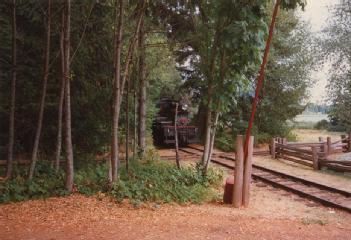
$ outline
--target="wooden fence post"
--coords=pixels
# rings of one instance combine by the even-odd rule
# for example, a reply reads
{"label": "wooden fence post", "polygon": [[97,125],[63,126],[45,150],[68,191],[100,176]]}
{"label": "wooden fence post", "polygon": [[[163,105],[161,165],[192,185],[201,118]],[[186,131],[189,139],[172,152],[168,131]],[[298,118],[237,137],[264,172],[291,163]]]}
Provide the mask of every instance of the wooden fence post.
{"label": "wooden fence post", "polygon": [[348,137],[348,152],[351,152],[351,132],[349,132]]}
{"label": "wooden fence post", "polygon": [[327,155],[330,155],[332,153],[331,144],[331,137],[327,137]]}
{"label": "wooden fence post", "polygon": [[319,137],[319,142],[323,142],[323,137]]}
{"label": "wooden fence post", "polygon": [[319,165],[318,156],[317,149],[314,145],[312,148],[311,146],[312,151],[313,165],[313,169],[315,170],[319,170]]}
{"label": "wooden fence post", "polygon": [[282,144],[285,145],[287,144],[287,139],[285,138],[282,139]]}
{"label": "wooden fence post", "polygon": [[238,135],[236,139],[236,150],[235,167],[234,184],[233,199],[233,203],[234,207],[238,208],[242,206],[242,201],[243,173],[244,154],[243,149],[243,137],[242,135]]}
{"label": "wooden fence post", "polygon": [[275,158],[276,144],[275,138],[272,138],[271,145],[271,156],[274,160]]}
{"label": "wooden fence post", "polygon": [[242,198],[243,204],[244,207],[248,207],[250,199],[250,188],[251,182],[252,166],[253,146],[254,141],[254,137],[252,136],[250,136],[248,148],[247,158],[245,162],[244,170],[243,185],[243,194]]}
{"label": "wooden fence post", "polygon": [[328,147],[327,142],[324,142],[322,148],[323,146],[323,150],[321,150],[325,153],[324,154],[325,159],[328,155]]}

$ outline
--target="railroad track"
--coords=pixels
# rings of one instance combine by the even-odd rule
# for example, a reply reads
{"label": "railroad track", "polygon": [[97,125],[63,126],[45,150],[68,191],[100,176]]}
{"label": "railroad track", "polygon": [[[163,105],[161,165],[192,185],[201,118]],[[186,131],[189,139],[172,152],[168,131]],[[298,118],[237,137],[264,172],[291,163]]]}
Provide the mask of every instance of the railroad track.
{"label": "railroad track", "polygon": [[[351,192],[346,191],[321,184],[301,178],[273,170],[253,164],[252,173],[252,178],[268,184],[278,188],[280,188],[298,195],[305,198],[318,202],[328,207],[331,207],[343,210],[351,213]],[[235,169],[235,159],[230,154],[222,152],[215,152],[210,162],[220,165],[229,169]],[[197,147],[189,146],[190,147],[178,149],[187,156],[201,157],[203,150]],[[263,151],[262,154],[257,155],[267,155]]]}

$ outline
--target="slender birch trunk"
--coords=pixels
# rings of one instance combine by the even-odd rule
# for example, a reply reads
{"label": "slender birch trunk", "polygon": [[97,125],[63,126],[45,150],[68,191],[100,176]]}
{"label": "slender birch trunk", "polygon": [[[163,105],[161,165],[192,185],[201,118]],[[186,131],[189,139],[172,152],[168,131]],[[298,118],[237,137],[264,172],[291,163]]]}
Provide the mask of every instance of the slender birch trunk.
{"label": "slender birch trunk", "polygon": [[12,3],[13,7],[12,12],[12,63],[12,70],[11,93],[10,108],[9,131],[9,141],[8,145],[7,164],[6,176],[7,178],[11,178],[12,174],[13,164],[13,155],[14,141],[15,135],[14,131],[15,119],[15,111],[16,89],[16,85],[17,63],[17,52],[16,47],[17,49],[16,42],[17,35],[16,30],[16,0],[13,0]]}
{"label": "slender birch trunk", "polygon": [[[210,140],[209,152],[205,167],[205,172],[207,172],[209,165],[211,161],[214,146],[216,131],[218,123],[218,119],[220,114],[220,100],[217,100],[216,108],[215,113],[215,118],[214,123],[211,129]],[[222,89],[223,87],[225,75],[225,54],[222,50],[221,54],[220,71],[220,80],[219,89]]]}
{"label": "slender birch trunk", "polygon": [[62,132],[63,110],[64,102],[65,94],[64,96],[65,90],[65,66],[64,45],[64,35],[65,15],[63,10],[62,17],[62,24],[60,36],[60,48],[61,70],[61,85],[59,101],[58,111],[58,115],[57,136],[56,144],[55,159],[55,164],[54,162],[56,172],[58,172],[59,168],[60,160],[62,145]]}
{"label": "slender birch trunk", "polygon": [[133,117],[134,117],[133,122],[134,131],[133,148],[133,161],[135,161],[137,152],[137,137],[138,133],[137,124],[137,112],[138,108],[137,103],[137,99],[136,82],[136,76],[134,76],[133,81],[133,106],[134,110]]}
{"label": "slender birch trunk", "polygon": [[45,55],[44,68],[44,73],[42,91],[39,109],[38,119],[36,132],[35,136],[33,149],[32,153],[30,169],[28,178],[32,180],[34,173],[36,164],[38,156],[38,150],[41,133],[42,127],[43,117],[45,105],[45,101],[47,89],[47,84],[49,72],[50,52],[50,46],[51,24],[51,0],[48,0],[47,21],[46,43]]}
{"label": "slender birch trunk", "polygon": [[118,177],[119,159],[118,152],[119,154],[118,137],[119,117],[121,108],[122,98],[124,91],[125,83],[129,76],[130,65],[132,60],[132,55],[135,49],[136,40],[137,40],[143,15],[145,5],[145,1],[142,1],[141,9],[139,13],[139,17],[137,22],[137,26],[134,34],[129,45],[126,57],[124,74],[122,80],[120,77],[121,70],[120,63],[121,57],[122,39],[123,19],[121,14],[123,11],[123,0],[119,3],[120,12],[119,23],[117,28],[118,34],[117,32],[116,55],[116,59],[114,91],[113,119],[112,137],[111,150],[111,155],[112,179],[109,179],[113,182],[117,181]]}
{"label": "slender birch trunk", "polygon": [[127,80],[127,85],[126,102],[126,130],[125,141],[126,141],[125,145],[126,151],[125,156],[126,160],[126,169],[128,172],[129,168],[129,133],[130,129],[129,118],[129,102],[130,84],[130,76]]}
{"label": "slender birch trunk", "polygon": [[119,109],[120,87],[121,65],[121,58],[123,30],[123,16],[124,0],[120,0],[118,5],[119,13],[118,21],[115,36],[116,40],[115,47],[114,64],[115,62],[114,71],[114,93],[113,108],[112,131],[111,151],[110,170],[109,178],[110,182],[116,181],[118,176],[118,160],[119,162],[118,153],[119,152],[118,145],[118,137],[119,115]]}
{"label": "slender birch trunk", "polygon": [[73,155],[73,150],[71,130],[71,104],[70,81],[70,24],[71,4],[71,0],[66,0],[66,6],[65,31],[64,44],[65,66],[65,107],[64,105],[65,111],[65,150],[67,162],[66,177],[66,181],[65,186],[67,191],[71,193],[73,186],[74,171],[73,160],[74,162]]}
{"label": "slender birch trunk", "polygon": [[145,40],[144,25],[144,21],[142,21],[139,34],[138,49],[139,47],[139,69],[138,73],[140,85],[139,102],[139,118],[138,139],[138,143],[140,150],[141,156],[143,156],[145,150],[146,142],[145,140],[146,136],[145,137],[146,131],[146,104],[147,84],[145,76]]}
{"label": "slender birch trunk", "polygon": [[178,142],[178,133],[177,129],[178,113],[178,103],[176,103],[175,112],[174,126],[175,142],[176,161],[176,164],[179,170],[181,168],[180,163],[179,151]]}

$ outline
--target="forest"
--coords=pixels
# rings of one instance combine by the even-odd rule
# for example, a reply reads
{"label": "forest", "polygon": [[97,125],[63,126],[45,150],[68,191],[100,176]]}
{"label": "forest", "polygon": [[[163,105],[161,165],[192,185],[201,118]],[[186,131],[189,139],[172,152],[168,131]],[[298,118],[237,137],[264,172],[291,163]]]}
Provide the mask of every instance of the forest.
{"label": "forest", "polygon": [[[55,195],[77,191],[94,191],[112,187],[115,194],[131,182],[131,176],[151,174],[153,163],[136,167],[138,162],[147,162],[157,157],[152,139],[151,126],[157,111],[155,106],[158,99],[165,97],[186,101],[190,106],[193,124],[199,127],[200,139],[205,146],[205,151],[195,170],[182,168],[178,177],[206,185],[218,178],[217,173],[212,171],[205,175],[201,169],[207,169],[213,146],[232,151],[236,135],[245,133],[249,120],[256,83],[270,24],[274,3],[268,0],[232,1],[225,0],[211,1],[86,0],[47,1],[27,0],[7,0],[0,3],[0,173],[4,177],[1,201],[17,200],[43,194]],[[344,12],[350,14],[350,5],[336,8],[334,15],[346,23],[335,28],[333,24],[324,33],[331,38],[321,43],[314,39],[307,24],[297,18],[297,9],[303,9],[306,3],[302,0],[282,0],[266,71],[265,80],[260,96],[252,134],[257,144],[268,142],[272,136],[289,136],[290,129],[286,121],[305,111],[309,85],[313,84],[309,72],[315,68],[322,54],[315,49],[320,48],[332,56],[339,68],[329,85],[332,104],[330,114],[336,117],[346,125],[350,126],[349,112],[343,109],[350,99],[350,70],[345,74],[339,62],[349,64],[351,55],[342,48],[349,43],[350,26],[343,17]],[[161,165],[161,171],[178,175],[177,170]],[[333,44],[335,34],[338,45]],[[344,78],[349,81],[337,81]]]}

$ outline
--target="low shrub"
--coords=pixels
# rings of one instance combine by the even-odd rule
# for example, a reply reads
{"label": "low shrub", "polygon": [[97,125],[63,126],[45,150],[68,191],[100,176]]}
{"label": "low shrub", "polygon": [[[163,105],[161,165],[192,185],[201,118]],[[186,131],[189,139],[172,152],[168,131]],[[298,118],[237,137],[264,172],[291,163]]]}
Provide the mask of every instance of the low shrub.
{"label": "low shrub", "polygon": [[329,129],[328,128],[330,124],[327,120],[323,119],[324,120],[319,121],[314,125],[314,129],[323,130]]}
{"label": "low shrub", "polygon": [[[87,195],[92,195],[98,192],[104,192],[111,195],[119,201],[124,199],[128,199],[133,203],[140,203],[146,201],[152,201],[161,203],[172,202],[183,203],[192,202],[197,203],[208,200],[212,200],[216,196],[215,187],[221,183],[222,173],[216,170],[209,169],[207,176],[203,176],[200,166],[192,167],[185,167],[180,170],[173,164],[165,163],[154,160],[134,163],[131,165],[130,169],[127,173],[123,164],[121,167],[119,180],[111,186],[107,179],[108,169],[105,163],[91,163],[75,172],[75,188],[77,192]],[[56,173],[49,163],[38,162],[36,174],[32,181],[27,181],[25,172],[20,173],[12,179],[6,181],[0,182],[0,203],[32,199],[66,195],[68,193],[64,189],[64,172]]]}
{"label": "low shrub", "polygon": [[211,169],[209,171],[206,177],[204,176],[200,167],[185,167],[179,170],[173,164],[158,162],[151,162],[147,163],[140,163],[133,166],[132,167],[129,173],[122,171],[119,181],[112,186],[111,194],[120,202],[124,199],[128,199],[135,203],[150,201],[164,203],[173,202],[182,203],[186,203],[190,202],[197,203],[212,199],[216,196],[214,188],[216,186],[221,182],[222,176],[221,172]]}
{"label": "low shrub", "polygon": [[98,192],[107,192],[109,189],[109,184],[107,175],[108,171],[108,166],[104,163],[90,163],[85,167],[81,169],[76,172],[74,181],[75,183],[76,188],[78,192],[87,195],[92,195]]}
{"label": "low shrub", "polygon": [[62,196],[68,193],[64,190],[64,181],[62,172],[56,173],[49,163],[45,162],[38,162],[37,167],[36,175],[31,181],[27,180],[26,176],[23,172],[19,173],[12,179],[6,181],[0,182],[0,203],[3,203],[11,201],[21,201],[30,199],[50,197],[51,196]]}

